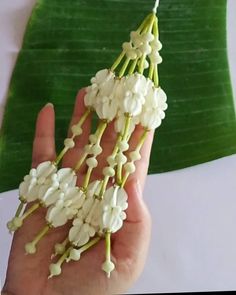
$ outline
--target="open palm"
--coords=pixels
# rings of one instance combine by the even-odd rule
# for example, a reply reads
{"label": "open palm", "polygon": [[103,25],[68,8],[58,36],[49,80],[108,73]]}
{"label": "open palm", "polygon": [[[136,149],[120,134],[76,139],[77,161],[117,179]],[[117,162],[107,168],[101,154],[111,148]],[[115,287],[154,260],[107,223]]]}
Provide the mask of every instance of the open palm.
{"label": "open palm", "polygon": [[[120,294],[125,292],[137,278],[143,269],[149,244],[151,223],[149,213],[142,199],[142,194],[148,166],[153,134],[150,133],[142,149],[142,158],[137,162],[136,171],[128,180],[125,187],[128,197],[129,206],[126,212],[127,217],[122,228],[116,233],[112,235],[112,260],[116,266],[109,280],[101,268],[105,255],[105,244],[103,240],[83,254],[78,262],[64,263],[61,275],[48,280],[49,271],[48,269],[55,244],[64,240],[68,234],[70,224],[51,230],[47,236],[39,243],[37,253],[33,255],[25,255],[24,245],[33,239],[38,232],[45,224],[45,209],[41,208],[25,220],[23,227],[15,233],[12,245],[4,290],[5,294],[20,295],[39,295],[110,294]],[[54,137],[54,123],[55,117],[53,105],[47,104],[40,112],[38,116],[33,147],[33,166],[37,166],[41,162],[48,160],[54,160],[56,156]],[[99,164],[93,174],[94,180],[102,177],[102,168],[106,163],[106,158],[111,152],[117,136],[111,123],[105,132],[102,141],[103,153],[98,157]],[[72,167],[77,162],[88,139],[90,132],[91,118],[88,118],[84,125],[83,135],[76,140],[75,147],[66,154],[63,161],[63,166]],[[84,89],[77,96],[71,124],[77,122],[86,109],[83,103]],[[137,127],[130,141],[131,150],[135,145],[142,132],[141,127]],[[78,176],[78,185],[80,185],[87,168],[83,166]]]}

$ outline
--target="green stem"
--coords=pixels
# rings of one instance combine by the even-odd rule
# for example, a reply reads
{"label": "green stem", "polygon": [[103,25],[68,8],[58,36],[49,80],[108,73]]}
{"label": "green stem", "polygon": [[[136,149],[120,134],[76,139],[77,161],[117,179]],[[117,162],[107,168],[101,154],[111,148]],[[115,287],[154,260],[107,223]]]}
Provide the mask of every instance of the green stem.
{"label": "green stem", "polygon": [[152,80],[154,72],[154,66],[152,62],[150,65],[148,78],[151,80]]}
{"label": "green stem", "polygon": [[159,79],[157,65],[155,65],[154,70],[154,83],[155,87],[159,87]]}
{"label": "green stem", "polygon": [[159,38],[158,21],[157,18],[156,18],[153,24],[153,33],[156,38]]}
{"label": "green stem", "polygon": [[118,57],[113,64],[111,68],[111,71],[114,72],[114,71],[118,66],[122,60],[125,56],[125,51],[122,51],[122,52]]}
{"label": "green stem", "polygon": [[145,28],[149,22],[153,14],[154,13],[151,13],[148,15],[147,16],[141,24],[137,30],[138,33],[142,32],[143,28],[144,30]]}
{"label": "green stem", "polygon": [[25,219],[40,207],[40,203],[37,203],[33,205],[22,215],[21,219],[24,220]]}
{"label": "green stem", "polygon": [[130,68],[128,72],[128,75],[130,75],[134,73],[138,60],[138,58],[134,59],[136,60],[133,60]]}
{"label": "green stem", "polygon": [[101,237],[96,237],[94,238],[80,248],[79,247],[80,253],[82,253],[87,250],[100,241]]}
{"label": "green stem", "polygon": [[105,235],[106,251],[106,261],[110,261],[111,257],[110,258],[111,252],[111,244],[110,237],[111,239],[111,234],[108,230]]}
{"label": "green stem", "polygon": [[126,59],[120,71],[118,76],[119,78],[123,77],[124,74],[129,64],[130,60],[130,58],[126,58]]}
{"label": "green stem", "polygon": [[32,242],[32,244],[37,245],[38,242],[46,235],[50,228],[49,224],[48,226],[47,224],[39,233],[34,239]]}
{"label": "green stem", "polygon": [[85,176],[82,187],[83,187],[84,190],[86,190],[89,184],[89,182],[93,169],[94,168],[89,167]]}
{"label": "green stem", "polygon": [[56,264],[60,266],[62,265],[62,264],[65,260],[66,259],[70,252],[73,248],[71,245],[61,256],[57,262]]}
{"label": "green stem", "polygon": [[66,147],[64,147],[55,160],[54,163],[56,166],[58,165],[68,150],[68,148]]}
{"label": "green stem", "polygon": [[16,211],[15,216],[15,217],[19,217],[19,216],[21,213],[25,204],[25,203],[21,201]]}

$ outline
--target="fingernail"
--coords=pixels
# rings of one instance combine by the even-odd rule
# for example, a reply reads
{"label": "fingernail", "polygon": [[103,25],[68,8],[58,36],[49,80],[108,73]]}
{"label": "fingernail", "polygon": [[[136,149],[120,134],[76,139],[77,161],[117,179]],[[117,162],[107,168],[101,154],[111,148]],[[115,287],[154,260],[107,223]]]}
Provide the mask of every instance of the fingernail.
{"label": "fingernail", "polygon": [[50,107],[54,108],[54,105],[53,104],[49,102],[49,103],[46,104],[45,107]]}

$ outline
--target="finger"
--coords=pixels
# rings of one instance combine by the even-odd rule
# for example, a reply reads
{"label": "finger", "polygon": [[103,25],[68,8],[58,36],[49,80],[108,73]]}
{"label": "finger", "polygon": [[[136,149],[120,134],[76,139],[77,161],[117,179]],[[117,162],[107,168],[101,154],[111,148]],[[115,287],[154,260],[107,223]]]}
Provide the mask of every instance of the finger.
{"label": "finger", "polygon": [[51,103],[47,103],[41,110],[38,115],[36,125],[35,137],[33,143],[32,166],[34,167],[38,165],[40,163],[44,161],[50,160],[54,160],[56,155],[55,148],[55,140],[54,136],[55,122],[55,114],[53,105]]}
{"label": "finger", "polygon": [[[136,170],[133,175],[129,177],[132,178],[138,179],[143,191],[145,183],[149,165],[151,151],[154,133],[153,131],[149,131],[140,152],[141,156],[141,159],[135,162]],[[131,151],[135,150],[136,147],[142,135],[143,135],[144,129],[142,126],[138,125],[133,133],[130,139],[129,146],[130,146],[129,150]]]}
{"label": "finger", "polygon": [[[82,126],[83,133],[75,139],[75,147],[67,152],[63,160],[63,166],[72,167],[76,165],[76,163],[80,158],[83,152],[83,150],[84,146],[88,143],[88,139],[90,134],[91,126],[91,114],[90,114],[85,121]],[[69,128],[68,132],[68,136],[72,136],[71,128],[74,124],[78,123],[80,119],[84,114],[87,110],[86,105],[85,107],[84,101],[85,89],[81,89],[78,93],[76,99],[74,109]]]}

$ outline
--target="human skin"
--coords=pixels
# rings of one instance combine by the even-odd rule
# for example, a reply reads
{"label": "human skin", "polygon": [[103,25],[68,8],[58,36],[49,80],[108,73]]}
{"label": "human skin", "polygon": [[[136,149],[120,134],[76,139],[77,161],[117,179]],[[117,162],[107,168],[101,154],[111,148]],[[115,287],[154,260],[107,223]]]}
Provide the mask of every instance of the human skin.
{"label": "human skin", "polygon": [[[105,259],[105,244],[103,240],[83,254],[78,262],[63,263],[62,275],[48,279],[49,271],[48,267],[51,262],[51,256],[53,252],[55,243],[61,242],[67,236],[70,224],[51,230],[49,234],[39,242],[37,253],[33,255],[25,255],[24,246],[27,242],[31,241],[38,232],[45,224],[45,209],[41,208],[25,220],[24,224],[14,235],[9,258],[6,279],[2,294],[15,295],[90,295],[123,294],[132,286],[142,272],[146,259],[150,239],[151,225],[150,215],[143,199],[143,190],[147,173],[153,136],[153,132],[150,132],[141,151],[142,159],[136,162],[136,171],[128,180],[125,186],[128,198],[127,218],[124,222],[123,227],[116,233],[112,235],[112,242],[111,257],[116,267],[108,279],[106,273],[101,270],[101,266]],[[55,114],[53,105],[47,104],[39,113],[37,118],[35,136],[33,144],[32,167],[36,166],[41,162],[48,160],[54,160],[56,156],[55,147],[54,128]],[[90,132],[91,118],[87,118],[82,136],[77,138],[75,147],[66,154],[63,161],[63,166],[72,167],[82,153],[83,146],[87,143]],[[101,172],[106,158],[112,150],[116,137],[112,123],[111,126],[106,130],[102,140],[103,153],[99,157],[99,165],[93,175],[94,178],[102,177]],[[71,121],[71,125],[77,122],[85,110],[83,99],[85,90],[81,90],[77,96]],[[131,138],[130,147],[134,148],[142,132],[142,128],[137,126]],[[78,186],[86,170],[84,166],[78,176]]]}

